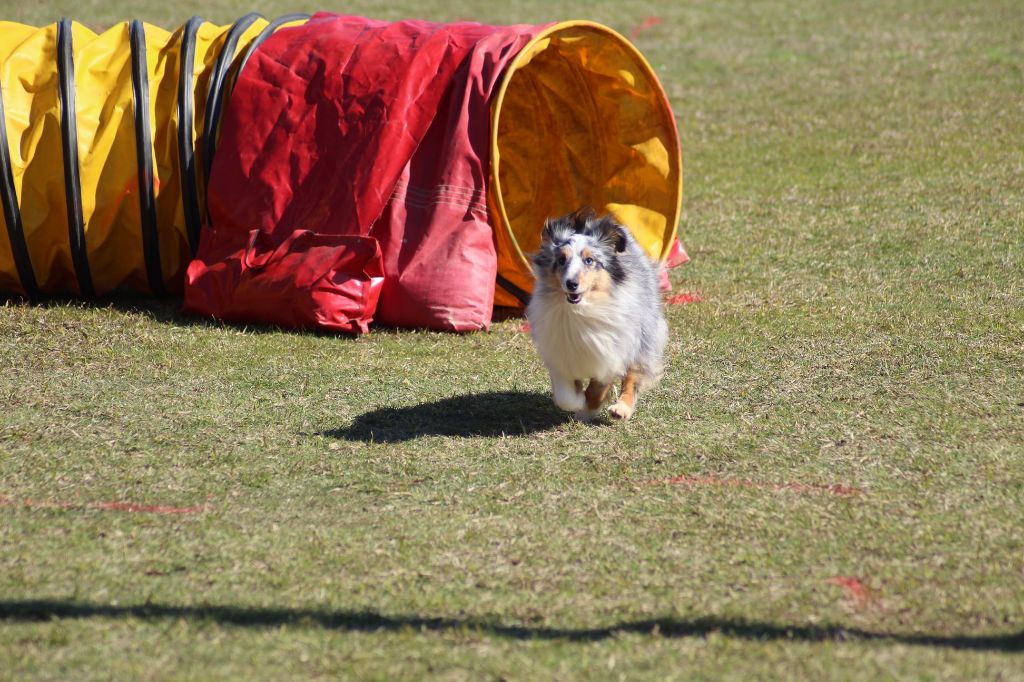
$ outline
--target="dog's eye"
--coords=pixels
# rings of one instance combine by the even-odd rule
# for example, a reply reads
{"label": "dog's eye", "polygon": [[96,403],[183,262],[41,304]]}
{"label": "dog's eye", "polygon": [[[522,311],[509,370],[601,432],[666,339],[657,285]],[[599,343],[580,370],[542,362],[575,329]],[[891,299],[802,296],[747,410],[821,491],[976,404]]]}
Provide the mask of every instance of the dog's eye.
{"label": "dog's eye", "polygon": [[566,264],[567,260],[565,255],[561,253],[556,260],[557,265],[562,266]]}
{"label": "dog's eye", "polygon": [[594,258],[590,257],[588,257],[584,259],[584,263],[587,267],[592,266],[596,263],[595,262]]}

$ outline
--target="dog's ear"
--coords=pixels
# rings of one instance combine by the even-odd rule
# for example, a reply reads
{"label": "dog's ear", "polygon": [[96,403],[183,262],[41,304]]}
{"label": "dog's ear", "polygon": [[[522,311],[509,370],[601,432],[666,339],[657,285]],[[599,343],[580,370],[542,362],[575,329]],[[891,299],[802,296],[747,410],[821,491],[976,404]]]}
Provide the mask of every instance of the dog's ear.
{"label": "dog's ear", "polygon": [[604,217],[594,226],[596,234],[599,240],[607,244],[616,253],[622,253],[626,251],[628,244],[629,233],[625,227],[617,223],[610,217]]}
{"label": "dog's ear", "polygon": [[543,228],[541,232],[541,247],[544,248],[556,244],[560,244],[566,241],[571,237],[575,230],[571,215],[557,218],[550,218],[545,220]]}
{"label": "dog's ear", "polygon": [[617,253],[621,253],[625,252],[628,244],[628,234],[625,227],[617,224],[614,229],[614,237],[615,249]]}
{"label": "dog's ear", "polygon": [[544,223],[541,234],[541,244],[550,243],[553,239],[557,220],[548,218]]}
{"label": "dog's ear", "polygon": [[585,205],[565,217],[566,220],[572,225],[575,233],[587,233],[591,222],[597,218],[597,214],[594,208],[588,205]]}
{"label": "dog's ear", "polygon": [[573,229],[571,224],[563,218],[550,218],[545,220],[541,233],[541,240],[538,251],[532,255],[531,260],[536,268],[545,270],[552,266],[555,260],[556,246],[563,243],[571,236]]}

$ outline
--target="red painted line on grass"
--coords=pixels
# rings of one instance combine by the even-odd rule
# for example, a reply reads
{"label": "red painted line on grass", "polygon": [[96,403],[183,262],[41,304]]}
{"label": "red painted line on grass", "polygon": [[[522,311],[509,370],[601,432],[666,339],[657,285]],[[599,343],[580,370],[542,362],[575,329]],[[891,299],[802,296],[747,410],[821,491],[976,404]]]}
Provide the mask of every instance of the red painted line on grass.
{"label": "red painted line on grass", "polygon": [[202,505],[191,507],[171,507],[159,505],[149,505],[126,502],[101,502],[87,505],[89,508],[103,510],[118,511],[124,511],[132,513],[150,513],[171,515],[176,514],[188,514],[201,513],[207,511],[209,507],[206,505]]}
{"label": "red painted line on grass", "polygon": [[63,510],[76,509],[89,509],[105,511],[123,511],[131,513],[151,513],[168,515],[201,513],[210,510],[210,505],[203,505],[188,507],[173,507],[158,505],[150,505],[127,502],[112,502],[74,503],[25,499],[20,502],[5,496],[0,496],[0,506],[22,506],[41,509],[59,509]]}
{"label": "red painted line on grass", "polygon": [[705,486],[728,487],[754,489],[762,489],[780,491],[789,491],[801,493],[822,493],[845,497],[857,496],[863,494],[863,490],[838,484],[825,485],[819,484],[807,484],[790,482],[780,483],[764,483],[741,479],[731,479],[712,476],[702,476],[681,475],[663,479],[650,480],[648,484],[659,484]]}
{"label": "red painted line on grass", "polygon": [[693,291],[695,292],[685,292],[666,298],[666,304],[671,305],[683,305],[700,302],[704,300],[702,294],[699,292]]}
{"label": "red painted line on grass", "polygon": [[649,16],[640,23],[632,28],[630,32],[631,37],[635,39],[644,31],[663,22],[663,18],[656,16]]}
{"label": "red painted line on grass", "polygon": [[835,576],[825,581],[830,584],[838,586],[842,588],[847,598],[851,603],[859,608],[867,607],[874,600],[874,596],[870,589],[858,578],[851,576]]}

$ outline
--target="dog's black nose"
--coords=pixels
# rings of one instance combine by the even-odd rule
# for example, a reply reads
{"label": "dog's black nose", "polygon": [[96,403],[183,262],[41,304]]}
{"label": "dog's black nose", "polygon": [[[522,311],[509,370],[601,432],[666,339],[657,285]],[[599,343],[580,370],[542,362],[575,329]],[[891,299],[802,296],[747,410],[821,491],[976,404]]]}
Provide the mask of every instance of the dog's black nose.
{"label": "dog's black nose", "polygon": [[565,284],[567,291],[573,292],[577,290],[579,285],[577,280],[566,280]]}

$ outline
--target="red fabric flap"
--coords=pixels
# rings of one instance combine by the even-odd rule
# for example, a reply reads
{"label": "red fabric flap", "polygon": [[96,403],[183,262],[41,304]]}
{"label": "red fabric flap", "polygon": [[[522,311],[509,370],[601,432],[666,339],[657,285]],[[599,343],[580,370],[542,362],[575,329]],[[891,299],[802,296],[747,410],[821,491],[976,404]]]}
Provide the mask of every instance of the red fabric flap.
{"label": "red fabric flap", "polygon": [[184,311],[231,321],[259,323],[294,328],[314,328],[358,334],[366,332],[375,312],[383,280],[383,263],[378,241],[370,237],[325,234],[306,230],[295,230],[279,243],[255,229],[238,239],[239,234],[206,230],[202,255],[190,264],[186,276]]}
{"label": "red fabric flap", "polygon": [[[487,328],[491,317],[497,261],[487,208],[489,102],[505,66],[542,27],[521,25],[500,27],[468,23],[440,24],[418,21],[388,22],[320,13],[306,24],[278,30],[256,50],[237,80],[226,109],[207,194],[212,230],[204,234],[236,244],[231,259],[254,227],[268,237],[266,248],[272,251],[302,227],[320,234],[372,236],[381,243],[385,280],[378,318],[385,324],[462,331]],[[256,312],[280,325],[296,301],[272,298],[273,290],[263,289],[264,299]],[[212,268],[215,262],[209,246],[201,241],[198,258]]]}
{"label": "red fabric flap", "polygon": [[665,268],[673,268],[687,263],[690,259],[677,236],[674,239],[665,263]]}

